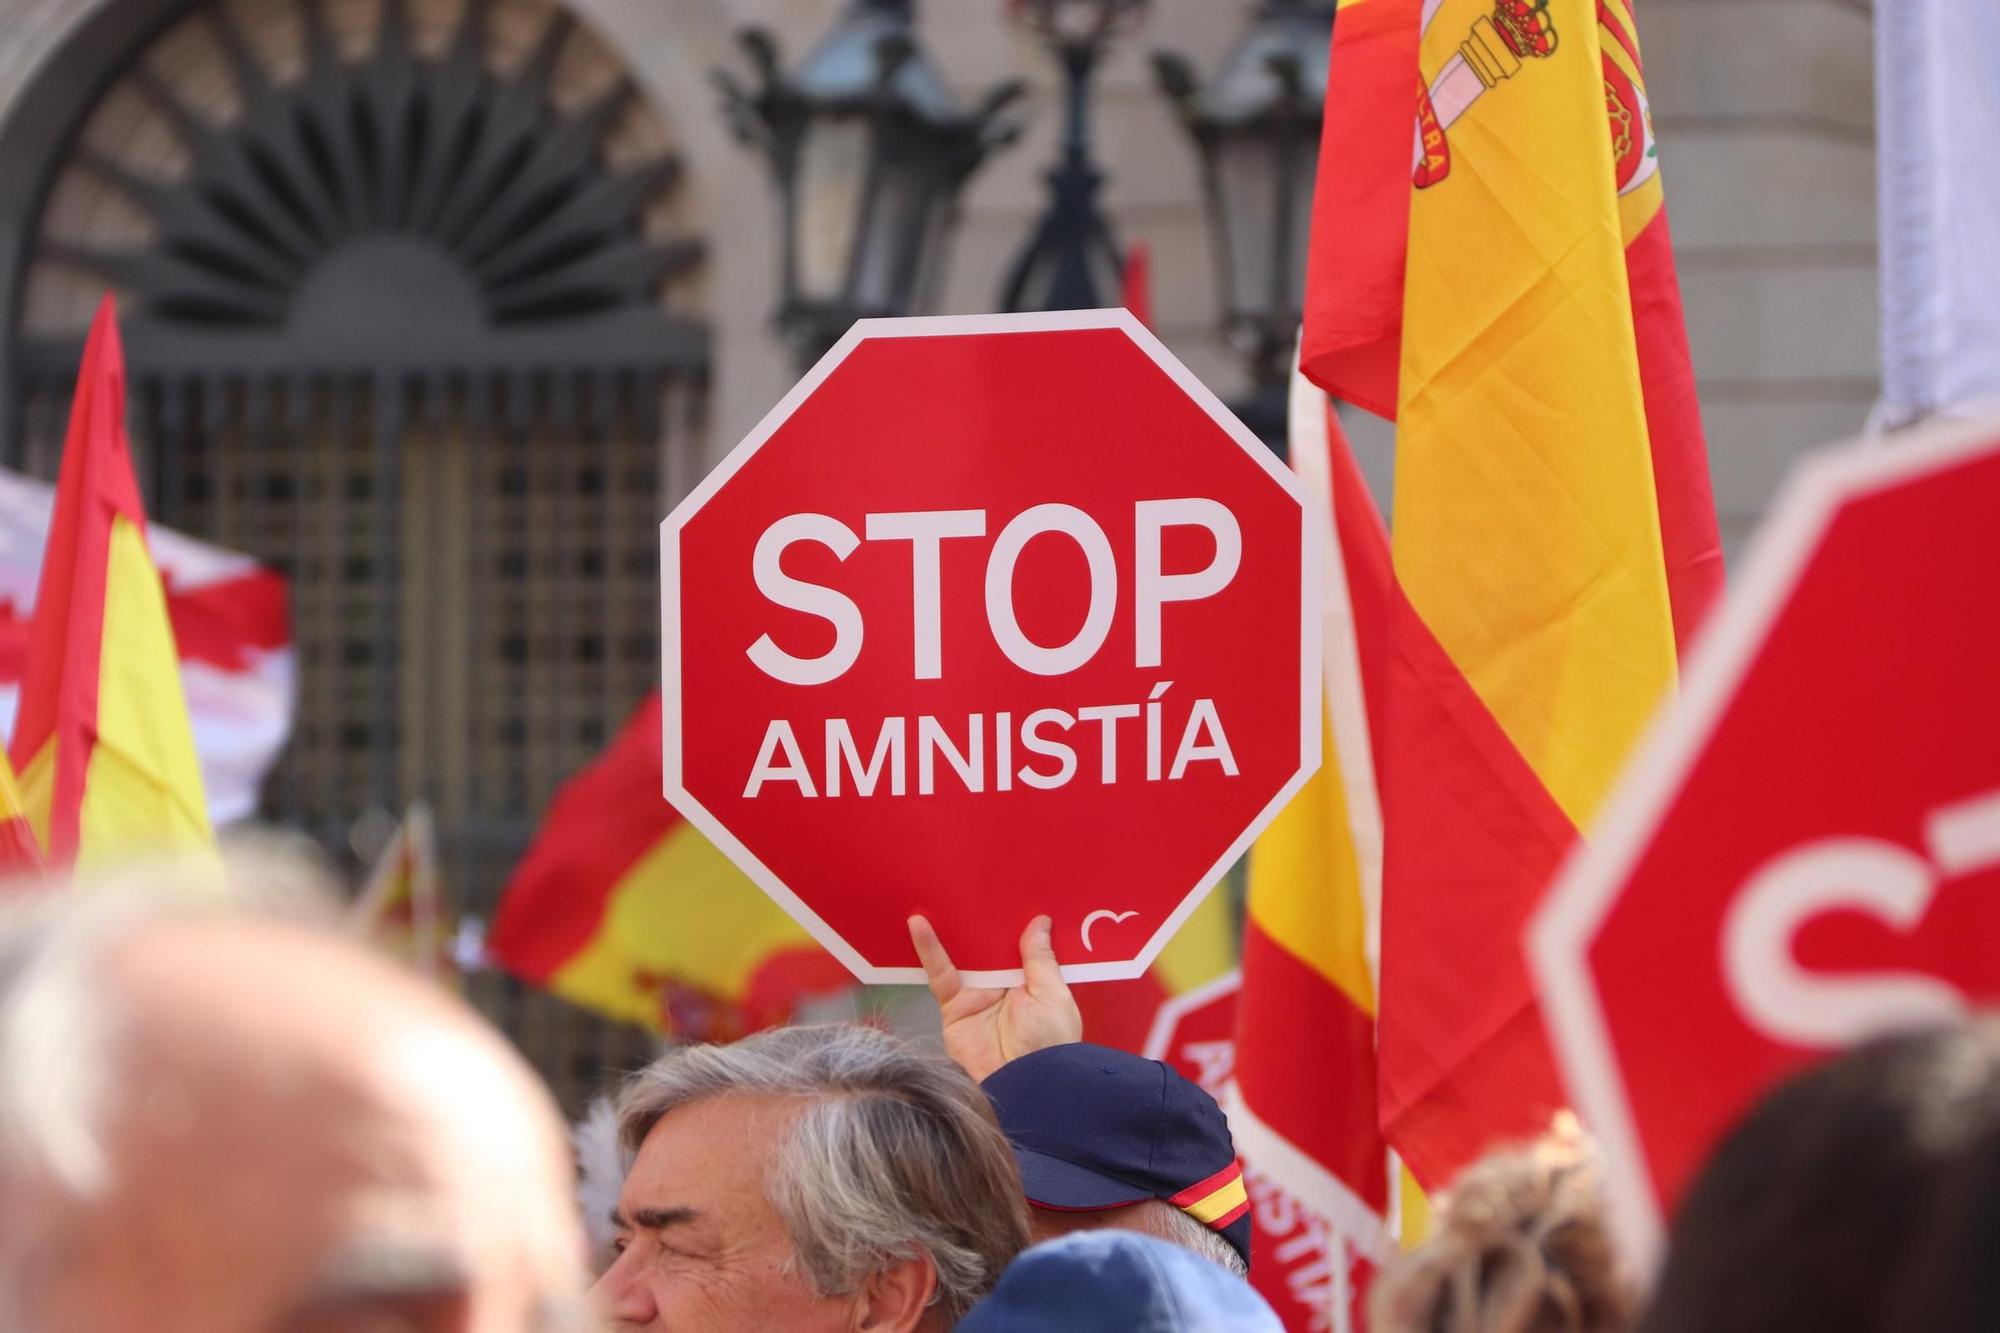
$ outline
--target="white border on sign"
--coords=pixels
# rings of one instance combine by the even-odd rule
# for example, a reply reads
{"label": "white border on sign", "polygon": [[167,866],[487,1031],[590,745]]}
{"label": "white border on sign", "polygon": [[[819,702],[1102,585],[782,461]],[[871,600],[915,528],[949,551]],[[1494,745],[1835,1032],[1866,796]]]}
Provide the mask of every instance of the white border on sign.
{"label": "white border on sign", "polygon": [[[863,341],[872,339],[1113,329],[1122,331],[1298,505],[1301,513],[1300,766],[1215,863],[1204,872],[1138,954],[1130,960],[1062,965],[1066,981],[1124,980],[1140,976],[1216,883],[1320,766],[1320,728],[1322,572],[1319,526],[1311,521],[1311,501],[1293,473],[1127,309],[1098,310],[858,320],[757,425],[671,512],[661,525],[663,775],[665,796],[683,815],[864,984],[922,984],[926,979],[921,967],[878,967],[868,962],[813,911],[685,788],[681,754],[680,574],[679,535],[686,524]],[[961,972],[965,985],[1008,988],[1023,983],[1021,968]]]}
{"label": "white border on sign", "polygon": [[1892,438],[1864,440],[1811,455],[1790,476],[1729,594],[1695,644],[1678,700],[1662,709],[1589,837],[1571,854],[1527,929],[1526,949],[1547,1001],[1543,1006],[1568,1091],[1604,1149],[1613,1229],[1642,1273],[1650,1273],[1662,1255],[1665,1233],[1603,1013],[1591,979],[1587,955],[1622,887],[1703,750],[1842,504],[1948,467],[2000,445],[2000,422],[1944,424]]}
{"label": "white border on sign", "polygon": [[[1262,1173],[1331,1224],[1345,1243],[1378,1265],[1394,1255],[1387,1222],[1338,1176],[1263,1123],[1249,1108],[1233,1075],[1214,1094],[1226,1117],[1239,1157],[1248,1168]],[[1239,967],[1161,1003],[1142,1049],[1144,1058],[1170,1063],[1170,1049],[1174,1031],[1186,1015],[1242,988],[1242,974]]]}
{"label": "white border on sign", "polygon": [[[1351,1247],[1378,1266],[1388,1263],[1398,1251],[1387,1221],[1341,1178],[1262,1121],[1249,1106],[1233,1078],[1216,1096],[1224,1112],[1239,1157],[1246,1166],[1271,1178],[1284,1190],[1327,1221]],[[1386,1171],[1390,1161],[1385,1154],[1383,1165]],[[1392,1177],[1391,1200],[1396,1198]]]}
{"label": "white border on sign", "polygon": [[1185,1015],[1208,1004],[1224,995],[1240,990],[1242,978],[1240,968],[1233,969],[1189,990],[1166,998],[1157,1010],[1141,1052],[1145,1059],[1167,1061],[1174,1029]]}

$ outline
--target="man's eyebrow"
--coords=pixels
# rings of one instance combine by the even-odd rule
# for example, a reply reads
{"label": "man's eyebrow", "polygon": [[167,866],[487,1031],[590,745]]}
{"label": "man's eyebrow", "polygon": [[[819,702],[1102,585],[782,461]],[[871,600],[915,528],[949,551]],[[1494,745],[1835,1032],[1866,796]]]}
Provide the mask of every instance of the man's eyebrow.
{"label": "man's eyebrow", "polygon": [[679,1206],[663,1208],[638,1208],[628,1215],[622,1209],[614,1210],[612,1217],[614,1226],[624,1229],[634,1229],[658,1231],[695,1222],[701,1217],[699,1211],[691,1207]]}
{"label": "man's eyebrow", "polygon": [[467,1267],[454,1255],[444,1249],[423,1245],[405,1245],[388,1241],[370,1241],[355,1245],[336,1254],[321,1270],[294,1311],[294,1318],[346,1308],[385,1302],[444,1299],[463,1291],[471,1284]]}

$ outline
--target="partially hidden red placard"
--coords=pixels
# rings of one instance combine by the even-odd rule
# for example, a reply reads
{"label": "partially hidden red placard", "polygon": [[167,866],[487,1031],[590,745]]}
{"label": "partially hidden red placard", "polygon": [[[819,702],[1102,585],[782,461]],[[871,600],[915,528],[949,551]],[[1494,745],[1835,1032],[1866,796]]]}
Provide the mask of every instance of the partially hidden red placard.
{"label": "partially hidden red placard", "polygon": [[1531,955],[1549,997],[1545,1007],[1574,1101],[1608,1148],[1619,1228],[1642,1259],[1658,1255],[1663,1220],[1728,1125],[1774,1083],[1824,1054],[1887,1028],[1947,1019],[2000,999],[2000,699],[1993,685],[2000,656],[2000,428],[1956,426],[1833,451],[1807,463],[1786,490],[1721,613],[1696,646],[1683,689],[1530,930]]}
{"label": "partially hidden red placard", "polygon": [[[1345,1333],[1365,1327],[1366,1294],[1378,1263],[1388,1255],[1386,1225],[1367,1236],[1346,1236],[1263,1171],[1246,1164],[1243,1174],[1251,1201],[1252,1237],[1251,1283],[1276,1311],[1289,1333]],[[1143,1054],[1165,1062],[1227,1104],[1233,1071],[1240,973],[1233,972],[1161,1004]]]}

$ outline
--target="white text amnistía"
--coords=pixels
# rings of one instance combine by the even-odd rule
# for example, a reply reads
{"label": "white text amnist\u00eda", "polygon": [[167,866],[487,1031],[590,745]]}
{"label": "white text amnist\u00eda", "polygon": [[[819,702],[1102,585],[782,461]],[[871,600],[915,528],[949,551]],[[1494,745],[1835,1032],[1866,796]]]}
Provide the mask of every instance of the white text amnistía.
{"label": "white text amnist\u00eda", "polygon": [[[1062,787],[1086,771],[1101,782],[1181,780],[1195,764],[1212,763],[1230,777],[1239,770],[1213,699],[1169,702],[1171,680],[1153,683],[1143,701],[971,713],[959,718],[889,716],[874,722],[830,717],[803,736],[786,718],[768,722],[743,793],[754,799],[774,785],[807,796],[934,794],[944,769],[954,784],[969,792]],[[1052,503],[1027,508],[1001,527],[988,552],[984,583],[985,618],[996,647],[1017,667],[1035,676],[1058,677],[1088,664],[1105,648],[1118,598],[1117,562],[1103,528],[1080,508]],[[1241,562],[1241,530],[1229,508],[1209,498],[1184,498],[1136,501],[1134,512],[1134,667],[1162,668],[1162,607],[1212,597],[1230,584]],[[856,601],[834,588],[794,578],[780,569],[784,550],[798,542],[818,543],[844,561],[864,539],[829,515],[802,512],[776,520],[762,533],[752,557],[758,590],[773,604],[823,619],[834,628],[833,644],[810,659],[788,653],[766,633],[747,649],[748,657],[767,676],[789,684],[813,687],[839,679],[858,659],[867,629]],[[943,541],[986,536],[987,510],[960,509],[867,514],[866,540],[910,543],[913,679],[940,679],[944,674],[940,564]],[[1067,537],[1084,556],[1090,590],[1084,621],[1067,643],[1038,645],[1022,631],[1016,602],[1015,569],[1028,541],[1045,533]],[[1175,526],[1203,527],[1214,540],[1214,557],[1200,570],[1170,574],[1161,569],[1162,533]],[[1124,723],[1144,732],[1144,769],[1120,773],[1119,732]],[[1078,750],[1094,747],[1096,764],[1081,764]]]}
{"label": "white text amnist\u00eda", "polygon": [[[1172,682],[1160,682],[1147,702],[1033,710],[1017,718],[1008,711],[970,714],[953,730],[931,715],[884,717],[872,737],[857,737],[847,718],[826,719],[820,743],[804,749],[791,722],[777,718],[768,724],[743,795],[755,799],[772,782],[791,784],[804,796],[935,794],[941,767],[967,792],[1010,791],[1015,783],[1039,789],[1059,788],[1091,770],[1104,785],[1119,782],[1118,724],[1143,718],[1145,741],[1144,780],[1178,781],[1195,762],[1213,762],[1231,778],[1239,771],[1213,700],[1197,697],[1180,720],[1170,760],[1164,742],[1169,732],[1161,698]],[[1080,765],[1079,749],[1095,745],[1096,765]],[[807,756],[824,760],[816,771]],[[1070,734],[1081,727],[1082,746]]]}

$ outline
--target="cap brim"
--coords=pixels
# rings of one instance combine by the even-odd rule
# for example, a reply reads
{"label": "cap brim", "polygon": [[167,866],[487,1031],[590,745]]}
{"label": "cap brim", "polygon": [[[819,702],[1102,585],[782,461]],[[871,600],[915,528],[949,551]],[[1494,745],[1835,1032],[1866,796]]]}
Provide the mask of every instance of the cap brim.
{"label": "cap brim", "polygon": [[1139,1203],[1157,1197],[1153,1192],[1061,1159],[1015,1145],[1013,1151],[1018,1163],[1025,1196],[1031,1204],[1045,1208],[1069,1211],[1098,1211]]}

